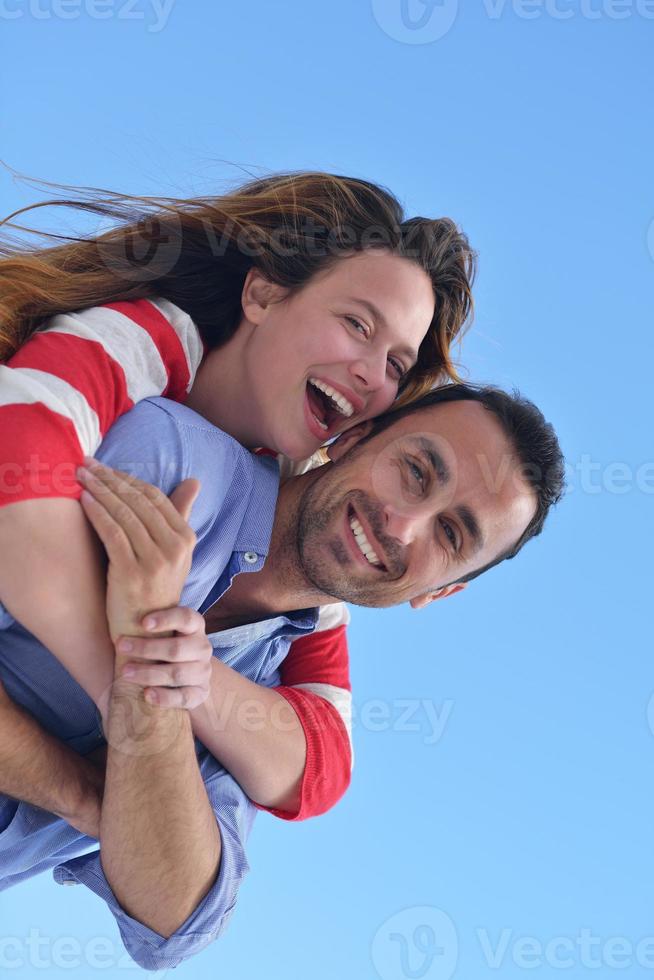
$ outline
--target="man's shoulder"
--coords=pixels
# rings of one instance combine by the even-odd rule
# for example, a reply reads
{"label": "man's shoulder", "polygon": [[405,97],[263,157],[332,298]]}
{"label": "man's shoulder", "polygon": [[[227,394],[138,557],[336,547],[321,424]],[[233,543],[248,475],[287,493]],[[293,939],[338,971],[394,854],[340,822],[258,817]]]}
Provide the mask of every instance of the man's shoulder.
{"label": "man's shoulder", "polygon": [[[220,476],[224,479],[239,470],[247,472],[252,468],[252,454],[228,434],[191,409],[176,401],[158,396],[143,399],[115,422],[105,437],[98,455],[101,460],[118,469],[124,469],[160,486],[174,477],[178,481],[188,476],[212,480]],[[133,459],[137,459],[149,467],[144,473],[135,473]]]}
{"label": "man's shoulder", "polygon": [[137,403],[125,418],[130,418],[134,421],[163,428],[173,429],[187,433],[187,437],[202,439],[208,439],[237,456],[250,457],[250,452],[231,436],[189,407],[179,402],[160,396],[147,398]]}

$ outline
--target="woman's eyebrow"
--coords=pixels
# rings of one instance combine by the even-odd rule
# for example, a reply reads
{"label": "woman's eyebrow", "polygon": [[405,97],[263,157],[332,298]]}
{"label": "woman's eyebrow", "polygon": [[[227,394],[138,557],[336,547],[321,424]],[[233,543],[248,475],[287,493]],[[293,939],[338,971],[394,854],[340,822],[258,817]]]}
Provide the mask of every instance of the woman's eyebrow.
{"label": "woman's eyebrow", "polygon": [[[366,308],[369,313],[377,323],[381,325],[385,330],[390,330],[388,322],[380,310],[372,301],[358,297],[348,297],[348,301],[356,303]],[[399,352],[403,353],[413,362],[417,361],[418,353],[413,347],[405,344],[398,348]]]}

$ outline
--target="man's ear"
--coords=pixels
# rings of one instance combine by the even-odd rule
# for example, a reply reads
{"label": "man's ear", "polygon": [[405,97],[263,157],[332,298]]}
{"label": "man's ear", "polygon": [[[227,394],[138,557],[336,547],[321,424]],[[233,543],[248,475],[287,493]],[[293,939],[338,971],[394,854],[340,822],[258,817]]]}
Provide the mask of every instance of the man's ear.
{"label": "man's ear", "polygon": [[422,595],[410,600],[411,607],[415,609],[420,609],[439,599],[442,599],[466,589],[469,583],[465,583],[453,583],[449,585]]}
{"label": "man's ear", "polygon": [[261,322],[267,310],[272,303],[281,301],[288,292],[286,288],[272,282],[263,275],[260,270],[253,266],[247,273],[242,291],[241,302],[243,313],[246,319],[257,326]]}
{"label": "man's ear", "polygon": [[347,430],[340,435],[327,449],[327,453],[331,461],[335,462],[343,456],[371,431],[373,424],[372,420],[366,420]]}

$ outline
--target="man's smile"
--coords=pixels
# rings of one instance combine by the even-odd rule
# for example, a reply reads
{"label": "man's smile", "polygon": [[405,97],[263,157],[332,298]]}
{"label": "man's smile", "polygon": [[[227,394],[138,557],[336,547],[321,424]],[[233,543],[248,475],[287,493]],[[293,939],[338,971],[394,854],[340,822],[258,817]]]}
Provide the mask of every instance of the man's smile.
{"label": "man's smile", "polygon": [[381,549],[371,532],[364,527],[359,515],[350,504],[346,510],[346,536],[352,553],[356,561],[380,572],[387,570],[380,557]]}

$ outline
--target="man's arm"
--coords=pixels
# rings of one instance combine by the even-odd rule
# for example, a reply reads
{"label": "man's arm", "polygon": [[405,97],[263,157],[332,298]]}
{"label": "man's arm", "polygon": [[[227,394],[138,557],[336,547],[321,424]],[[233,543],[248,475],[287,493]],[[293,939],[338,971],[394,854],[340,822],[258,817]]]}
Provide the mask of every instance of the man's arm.
{"label": "man's arm", "polygon": [[[190,719],[187,708],[167,708],[147,703],[143,689],[121,677],[128,658],[122,653],[116,655],[106,731],[108,746],[105,788],[100,827],[102,870],[116,898],[128,915],[167,939],[175,933],[212,889],[220,870],[221,834],[198,767]],[[87,514],[105,544],[110,559],[107,594],[107,614],[112,637],[133,632],[125,624],[139,629],[144,616],[165,604],[168,597],[177,602],[190,567],[195,536],[186,522],[199,487],[196,481],[183,481],[169,499],[156,488],[94,464],[81,475],[87,489],[81,498]],[[88,487],[95,487],[98,498],[91,497]]]}
{"label": "man's arm", "polygon": [[172,935],[193,912],[211,888],[218,874],[221,854],[220,832],[198,767],[189,715],[185,709],[165,709],[148,705],[140,688],[119,679],[125,658],[116,658],[116,677],[109,709],[107,771],[101,818],[101,860],[105,875],[118,901],[130,916],[166,938]]}
{"label": "man's arm", "polygon": [[104,776],[103,770],[71,749],[40,726],[30,714],[12,701],[0,683],[0,793],[24,801],[58,815],[82,832],[98,839]]}

